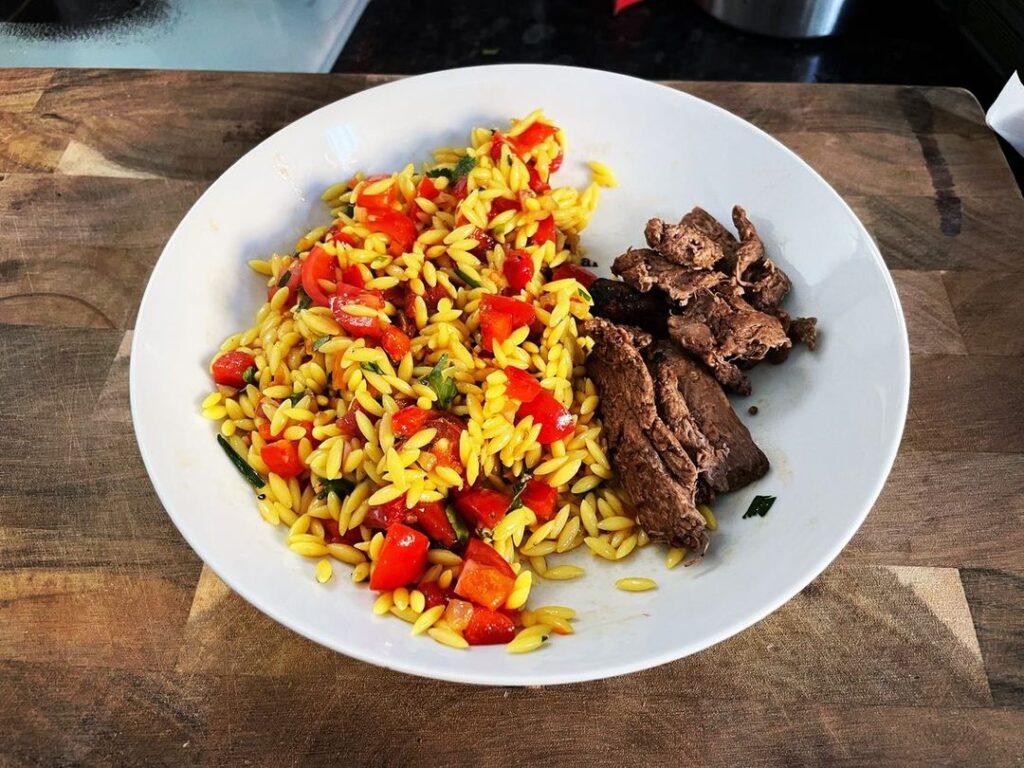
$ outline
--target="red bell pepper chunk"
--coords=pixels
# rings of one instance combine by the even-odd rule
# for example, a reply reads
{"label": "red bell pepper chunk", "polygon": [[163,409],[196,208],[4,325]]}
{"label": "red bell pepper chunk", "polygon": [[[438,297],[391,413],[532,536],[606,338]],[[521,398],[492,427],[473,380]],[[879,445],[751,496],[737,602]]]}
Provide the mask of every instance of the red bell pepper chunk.
{"label": "red bell pepper chunk", "polygon": [[533,306],[523,301],[495,294],[484,294],[482,301],[483,308],[507,314],[511,318],[513,329],[526,325],[530,325],[537,316]]}
{"label": "red bell pepper chunk", "polygon": [[484,608],[475,607],[471,617],[463,632],[463,636],[470,645],[482,645],[505,644],[511,641],[515,637],[516,631],[515,623],[510,617],[502,613]]}
{"label": "red bell pepper chunk", "polygon": [[501,343],[510,336],[513,330],[511,316],[496,311],[484,309],[480,316],[480,324],[482,339],[482,345],[485,350],[492,351],[495,342]]}
{"label": "red bell pepper chunk", "polygon": [[387,325],[384,328],[381,340],[381,344],[388,356],[393,362],[398,363],[411,348],[411,339],[400,329],[393,325]]}
{"label": "red bell pepper chunk", "polygon": [[[288,277],[284,287],[287,287],[289,291],[288,297],[285,303],[285,307],[289,307],[295,303],[298,297],[297,292],[302,283],[301,277],[302,263],[295,260],[287,270]],[[270,301],[279,288],[284,275],[280,275],[278,279],[269,286],[267,292],[267,300]]]}
{"label": "red bell pepper chunk", "polygon": [[436,415],[435,411],[421,409],[416,405],[403,408],[393,414],[392,419],[392,430],[396,437],[405,438],[410,437],[423,429],[427,422]]}
{"label": "red bell pepper chunk", "polygon": [[552,280],[558,280],[571,278],[575,278],[587,290],[596,278],[595,274],[589,270],[581,266],[571,263],[564,263],[554,269],[552,276]]}
{"label": "red bell pepper chunk", "polygon": [[504,574],[496,568],[482,565],[475,561],[470,560],[464,563],[455,588],[455,594],[467,599],[480,606],[495,610],[503,605],[514,588],[514,579]]}
{"label": "red bell pepper chunk", "polygon": [[272,472],[286,479],[297,476],[304,471],[305,467],[298,453],[296,443],[289,440],[277,440],[262,447],[260,453],[262,460]]}
{"label": "red bell pepper chunk", "polygon": [[523,403],[531,401],[543,391],[538,381],[524,370],[511,366],[507,366],[503,369],[507,379],[506,394],[510,397]]}
{"label": "red bell pepper chunk", "polygon": [[495,490],[483,488],[474,488],[461,496],[456,502],[456,509],[472,526],[479,528],[492,528],[505,516],[512,499],[507,495]]}
{"label": "red bell pepper chunk", "polygon": [[439,501],[421,503],[414,508],[419,527],[432,539],[445,548],[451,548],[457,543],[458,539],[456,532],[446,514],[444,503]]}
{"label": "red bell pepper chunk", "polygon": [[361,289],[363,289],[365,284],[362,273],[357,265],[351,264],[341,271],[341,283]]}
{"label": "red bell pepper chunk", "polygon": [[517,411],[517,416],[521,419],[532,415],[534,424],[541,424],[541,429],[537,439],[540,444],[549,444],[567,437],[573,434],[575,423],[572,414],[547,391],[543,391],[532,400],[521,404]]}
{"label": "red bell pepper chunk", "polygon": [[537,229],[533,239],[537,245],[542,245],[548,242],[555,242],[556,238],[556,233],[553,215],[539,221]]}
{"label": "red bell pepper chunk", "polygon": [[401,523],[394,523],[389,527],[370,579],[370,588],[377,591],[391,590],[414,583],[422,576],[427,560],[429,540],[425,535]]}
{"label": "red bell pepper chunk", "polygon": [[437,189],[431,178],[424,176],[421,180],[417,188],[417,197],[422,197],[429,200],[433,200],[440,194],[440,190]]}
{"label": "red bell pepper chunk", "polygon": [[396,202],[398,189],[397,183],[393,183],[383,192],[372,195],[365,194],[363,190],[374,183],[388,177],[382,174],[369,177],[356,187],[352,196],[354,204],[368,208],[376,208],[389,209]]}
{"label": "red bell pepper chunk", "polygon": [[329,297],[319,283],[320,280],[328,280],[332,281],[335,276],[336,258],[328,253],[318,245],[314,245],[303,262],[301,273],[302,287],[313,303],[319,306],[328,306]]}
{"label": "red bell pepper chunk", "polygon": [[533,479],[528,481],[523,491],[520,495],[520,501],[527,507],[532,510],[540,521],[546,522],[555,516],[558,497],[557,489],[540,480]]}
{"label": "red bell pepper chunk", "polygon": [[246,383],[243,377],[246,370],[255,365],[255,360],[253,356],[238,350],[234,350],[218,357],[212,364],[212,376],[216,384],[240,388],[245,387]]}
{"label": "red bell pepper chunk", "polygon": [[559,128],[555,126],[539,122],[535,122],[519,134],[510,140],[515,150],[521,157],[538,145],[555,134]]}
{"label": "red bell pepper chunk", "polygon": [[510,250],[505,257],[503,265],[503,272],[510,287],[516,291],[520,291],[530,282],[534,274],[534,266],[532,256],[524,250]]}
{"label": "red bell pepper chunk", "polygon": [[407,216],[389,208],[367,207],[366,226],[372,232],[378,232],[387,235],[391,242],[389,250],[394,255],[400,255],[410,249],[417,236],[415,222]]}
{"label": "red bell pepper chunk", "polygon": [[492,546],[477,538],[470,538],[464,552],[464,560],[471,560],[481,565],[495,568],[507,576],[514,579],[515,574],[510,565]]}

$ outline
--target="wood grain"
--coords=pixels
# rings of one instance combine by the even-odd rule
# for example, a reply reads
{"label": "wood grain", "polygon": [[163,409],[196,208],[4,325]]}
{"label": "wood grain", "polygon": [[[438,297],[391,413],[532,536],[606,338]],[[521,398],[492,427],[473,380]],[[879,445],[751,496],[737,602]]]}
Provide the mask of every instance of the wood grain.
{"label": "wood grain", "polygon": [[752,628],[700,654],[642,673],[594,683],[544,689],[471,688],[415,678],[366,665],[314,645],[255,611],[201,564],[161,510],[135,446],[127,397],[131,328],[146,279],[169,234],[210,181],[261,139],[317,107],[394,77],[78,70],[7,70],[0,82],[0,424],[5,438],[0,491],[0,765],[434,765],[505,766],[523,761],[523,741],[547,762],[604,765],[1019,765],[1024,756],[1024,400],[1023,201],[974,97],[958,89],[725,83],[670,83],[748,118],[795,150],[836,186],[866,224],[892,270],[907,319],[912,355],[911,409],[900,456],[875,508],[839,559],[795,599]]}

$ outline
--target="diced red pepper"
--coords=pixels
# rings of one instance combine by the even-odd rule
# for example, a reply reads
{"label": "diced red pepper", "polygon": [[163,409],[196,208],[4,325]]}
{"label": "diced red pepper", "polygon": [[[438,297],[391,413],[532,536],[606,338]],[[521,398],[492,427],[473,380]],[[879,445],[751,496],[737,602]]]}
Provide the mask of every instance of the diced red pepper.
{"label": "diced red pepper", "polygon": [[319,280],[329,280],[333,282],[335,276],[336,258],[318,245],[314,245],[306,257],[302,265],[301,276],[303,290],[317,306],[328,306],[329,296],[320,285]]}
{"label": "diced red pepper", "polygon": [[354,204],[368,208],[379,208],[386,209],[391,208],[397,199],[398,189],[397,183],[393,183],[383,192],[372,195],[365,194],[363,190],[374,183],[389,177],[385,175],[376,175],[368,178],[357,186],[352,196]]}
{"label": "diced red pepper", "polygon": [[461,631],[468,626],[472,618],[474,611],[474,606],[470,602],[452,597],[448,602],[446,609],[443,616],[446,623],[453,629]]}
{"label": "diced red pepper", "polygon": [[415,405],[403,408],[393,414],[392,419],[392,430],[396,437],[405,438],[410,437],[423,429],[428,420],[434,417],[439,412],[432,410],[424,410]]}
{"label": "diced red pepper", "polygon": [[475,561],[470,560],[464,563],[455,588],[455,594],[467,599],[479,606],[495,610],[503,605],[514,588],[514,579],[504,574],[496,568],[482,565]]}
{"label": "diced red pepper", "polygon": [[415,514],[420,528],[437,543],[446,548],[451,548],[457,543],[458,539],[456,532],[447,516],[444,503],[439,501],[421,503],[415,507]]}
{"label": "diced red pepper", "polygon": [[400,255],[410,249],[417,236],[415,222],[407,216],[389,208],[375,208],[367,207],[366,226],[372,232],[378,232],[387,235],[391,241],[389,251],[395,256]]}
{"label": "diced red pepper", "polygon": [[570,278],[575,278],[587,290],[596,278],[595,274],[589,270],[583,267],[573,263],[563,263],[554,269],[552,276],[552,281]]}
{"label": "diced red pepper", "polygon": [[522,290],[530,281],[534,274],[534,266],[532,256],[524,250],[515,249],[508,252],[503,263],[503,272],[511,288],[518,292]]}
{"label": "diced red pepper", "polygon": [[394,325],[388,325],[384,328],[381,340],[381,344],[390,359],[396,363],[402,359],[411,347],[411,340],[404,332]]}
{"label": "diced red pepper", "polygon": [[572,414],[547,391],[543,391],[532,400],[521,404],[517,411],[517,416],[521,419],[532,415],[534,424],[541,424],[541,429],[537,439],[540,444],[549,444],[567,437],[573,434],[575,423]]}
{"label": "diced red pepper", "polygon": [[401,523],[395,523],[389,527],[370,579],[370,588],[379,591],[394,589],[414,583],[420,578],[425,568],[429,546],[429,539],[423,534]]}
{"label": "diced red pepper", "polygon": [[464,560],[470,560],[486,566],[495,568],[510,578],[515,578],[515,574],[510,565],[492,546],[477,538],[470,538],[464,552]]}
{"label": "diced red pepper", "polygon": [[564,158],[564,153],[560,150],[557,155],[553,158],[549,164],[549,175],[553,174],[559,170],[563,162]]}
{"label": "diced red pepper", "polygon": [[549,216],[538,222],[538,226],[535,234],[533,238],[534,242],[538,245],[542,245],[548,242],[556,242],[556,236],[555,224],[553,216]]}
{"label": "diced red pepper", "polygon": [[507,366],[503,369],[507,379],[506,394],[510,397],[521,402],[530,402],[543,391],[538,381],[525,371],[513,366]]}
{"label": "diced red pepper", "polygon": [[541,480],[531,479],[526,485],[520,496],[520,501],[527,507],[532,510],[540,521],[546,522],[555,516],[558,497],[557,490]]}
{"label": "diced red pepper", "polygon": [[363,289],[365,284],[361,270],[356,264],[350,264],[341,271],[341,283],[361,289]]}
{"label": "diced red pepper", "polygon": [[285,479],[297,476],[305,470],[305,466],[299,456],[296,443],[289,440],[279,440],[265,445],[261,448],[260,455],[263,461],[271,471]]}
{"label": "diced red pepper", "polygon": [[482,299],[483,308],[509,315],[513,329],[526,325],[530,325],[536,317],[536,312],[533,306],[523,301],[494,294],[485,294]]}
{"label": "diced red pepper", "polygon": [[424,594],[425,600],[425,610],[432,608],[438,605],[450,604],[452,602],[445,590],[441,589],[435,581],[420,584],[417,588]]}
{"label": "diced red pepper", "polygon": [[511,316],[499,312],[485,309],[480,314],[480,325],[482,337],[482,345],[485,350],[492,351],[495,342],[501,343],[510,336],[513,330]]}
{"label": "diced red pepper", "polygon": [[550,185],[546,182],[542,180],[538,171],[532,162],[527,164],[527,168],[529,173],[529,186],[532,191],[538,194],[542,194],[550,189]]}
{"label": "diced red pepper", "polygon": [[535,122],[519,134],[509,140],[512,144],[516,152],[522,157],[534,148],[556,133],[558,129],[557,127],[546,123]]}
{"label": "diced red pepper", "polygon": [[456,509],[470,524],[477,528],[492,528],[504,517],[511,502],[510,496],[495,490],[484,488],[474,488],[461,496],[456,502]]}
{"label": "diced red pepper", "polygon": [[463,636],[470,645],[482,645],[505,644],[511,641],[515,637],[516,629],[514,621],[506,615],[500,612],[478,607],[473,610],[471,618],[463,631]]}
{"label": "diced red pepper", "polygon": [[212,376],[216,384],[240,388],[245,387],[246,383],[243,377],[246,370],[255,365],[255,360],[253,356],[238,350],[234,350],[226,353],[215,360],[212,365]]}
{"label": "diced red pepper", "polygon": [[440,194],[440,190],[437,189],[431,178],[424,176],[421,180],[417,188],[417,197],[422,197],[429,200],[433,200]]}
{"label": "diced red pepper", "polygon": [[[301,273],[302,267],[302,263],[298,261],[294,261],[289,267],[287,271],[288,277],[285,287],[289,288],[289,293],[285,303],[285,307],[289,307],[295,303],[297,299],[297,289],[302,285]],[[267,300],[270,301],[279,288],[283,274],[272,284],[268,287],[267,296]]]}

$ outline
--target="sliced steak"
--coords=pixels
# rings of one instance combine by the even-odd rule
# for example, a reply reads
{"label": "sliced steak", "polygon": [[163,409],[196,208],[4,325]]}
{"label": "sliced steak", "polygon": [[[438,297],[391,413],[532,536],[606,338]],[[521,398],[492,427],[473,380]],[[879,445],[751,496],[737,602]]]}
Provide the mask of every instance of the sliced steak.
{"label": "sliced steak", "polygon": [[653,288],[658,288],[674,302],[680,305],[685,305],[693,295],[702,290],[708,290],[723,283],[726,277],[717,271],[698,270],[683,266],[670,260],[655,250],[647,249],[632,249],[616,258],[611,271],[621,277],[629,285],[641,293],[649,292]]}
{"label": "sliced steak", "polygon": [[621,281],[597,278],[588,289],[593,299],[593,313],[618,324],[637,326],[655,336],[664,338],[667,334],[666,324],[669,311],[669,307],[664,295],[656,291],[641,293]]}
{"label": "sliced steak", "polygon": [[700,439],[692,455],[699,471],[698,497],[703,501],[711,499],[717,494],[737,490],[766,475],[770,462],[757,446],[731,406],[721,387],[698,363],[669,342],[661,341],[645,349],[644,354],[654,382],[659,412],[687,448],[685,435],[696,434]]}
{"label": "sliced steak", "polygon": [[713,239],[727,253],[731,252],[737,244],[735,236],[713,216],[701,207],[695,207],[681,219],[680,224],[694,227]]}
{"label": "sliced steak", "polygon": [[742,394],[750,394],[750,385],[739,366],[749,367],[762,360],[773,350],[787,349],[792,345],[778,318],[755,309],[740,297],[704,291],[693,298],[680,314],[671,316],[668,322],[669,335],[685,349],[700,358],[710,369],[720,383]]}
{"label": "sliced steak", "polygon": [[587,360],[587,370],[601,397],[602,417],[611,459],[623,485],[635,503],[640,525],[652,539],[662,540],[703,553],[708,541],[703,517],[696,508],[697,469],[666,423],[660,418],[655,402],[654,385],[640,351],[653,341],[648,334],[598,318],[585,323],[580,330],[596,342]]}
{"label": "sliced steak", "polygon": [[689,223],[669,224],[658,218],[653,218],[646,224],[645,237],[649,246],[674,263],[700,270],[710,270],[725,257],[725,252],[721,244],[705,232]]}

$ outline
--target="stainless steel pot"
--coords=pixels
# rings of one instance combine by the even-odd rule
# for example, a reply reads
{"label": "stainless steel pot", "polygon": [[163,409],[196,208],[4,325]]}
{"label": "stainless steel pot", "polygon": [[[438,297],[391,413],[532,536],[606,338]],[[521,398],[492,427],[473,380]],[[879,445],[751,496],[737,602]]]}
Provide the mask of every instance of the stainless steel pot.
{"label": "stainless steel pot", "polygon": [[808,38],[828,36],[837,33],[858,4],[858,0],[696,0],[698,6],[722,22],[746,31],[783,38]]}

